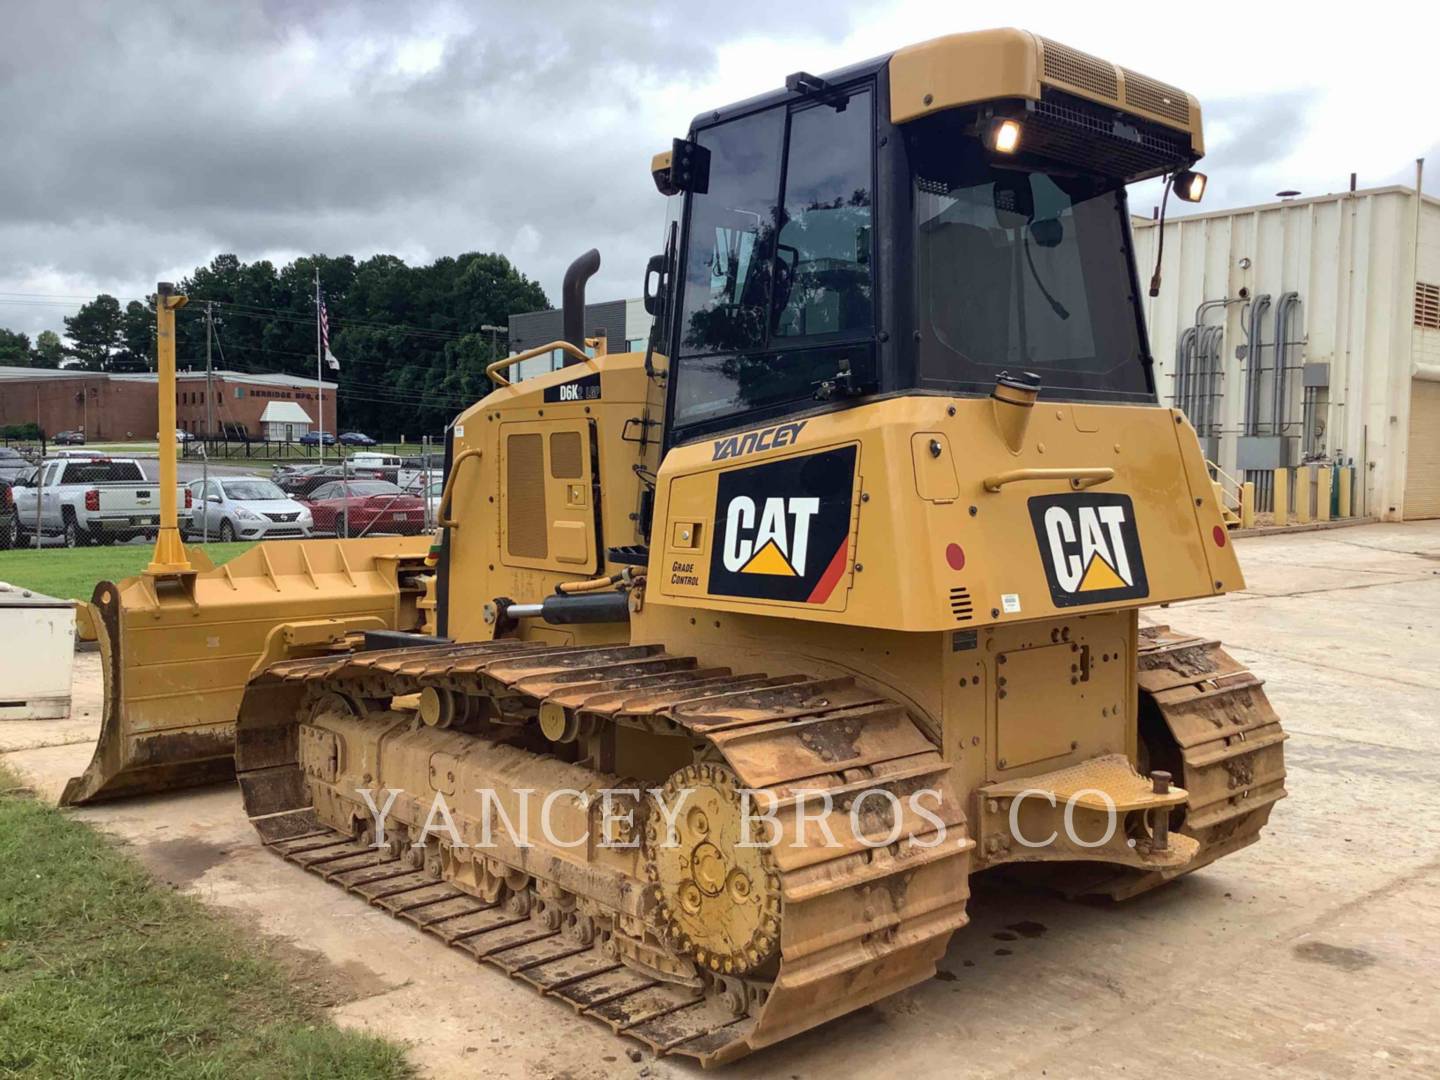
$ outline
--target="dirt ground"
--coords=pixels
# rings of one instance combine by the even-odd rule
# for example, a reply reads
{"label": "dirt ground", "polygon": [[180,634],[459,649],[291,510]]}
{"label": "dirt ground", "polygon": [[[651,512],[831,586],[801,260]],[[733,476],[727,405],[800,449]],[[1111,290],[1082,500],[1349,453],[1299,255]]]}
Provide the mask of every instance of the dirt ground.
{"label": "dirt ground", "polygon": [[[990,878],[976,880],[969,926],[956,935],[937,979],[742,1062],[732,1075],[777,1077],[947,1075],[989,1077],[1240,1076],[1329,1077],[1440,1075],[1440,1032],[1433,989],[1440,966],[1440,842],[1428,824],[1440,817],[1440,522],[1361,527],[1237,540],[1249,585],[1245,591],[1150,615],[1218,638],[1262,676],[1292,738],[1286,749],[1291,797],[1278,806],[1264,842],[1175,885],[1123,905],[1073,903]],[[262,851],[244,819],[236,790],[222,788],[80,810],[77,816],[127,841],[158,876],[294,945],[294,970],[325,986],[336,1020],[407,1041],[415,1063],[434,1076],[534,1077],[671,1076],[699,1071],[668,1059],[631,1061],[628,1044],[581,1018]],[[74,719],[62,722],[0,722],[0,754],[48,799],[88,762],[98,721],[100,674],[96,654],[77,655]]]}

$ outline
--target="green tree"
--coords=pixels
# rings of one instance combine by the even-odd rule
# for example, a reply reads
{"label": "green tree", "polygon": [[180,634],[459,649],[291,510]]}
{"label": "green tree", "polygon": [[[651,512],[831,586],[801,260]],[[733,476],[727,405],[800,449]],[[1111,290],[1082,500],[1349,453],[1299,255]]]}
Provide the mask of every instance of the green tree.
{"label": "green tree", "polygon": [[34,348],[31,353],[31,366],[38,368],[57,369],[64,358],[65,352],[63,343],[59,335],[51,330],[45,330],[38,335]]}
{"label": "green tree", "polygon": [[27,334],[0,328],[0,366],[31,366],[31,343]]}
{"label": "green tree", "polygon": [[[183,368],[204,366],[206,301],[215,304],[215,365],[245,372],[277,372],[313,379],[316,373],[315,275],[318,270],[329,313],[332,350],[341,361],[339,373],[326,369],[325,379],[338,382],[339,422],[327,414],[325,428],[332,431],[363,430],[377,437],[438,435],[454,415],[490,391],[485,369],[505,343],[478,329],[485,324],[505,325],[509,315],[549,308],[544,291],[501,254],[471,252],[412,267],[396,255],[378,254],[359,262],[352,256],[307,255],[279,268],[264,260],[246,264],[235,254],[220,254],[178,284],[190,302],[177,313],[177,363]],[[138,356],[153,357],[153,309],[134,301],[123,310],[113,298],[99,297],[66,323],[72,353],[88,360],[104,351],[99,363],[113,370]]]}
{"label": "green tree", "polygon": [[66,350],[67,354],[78,358],[87,370],[96,371],[109,370],[114,357],[123,347],[122,331],[123,317],[118,299],[108,294],[100,294],[96,299],[82,306],[74,316],[65,317],[66,336],[71,344]]}
{"label": "green tree", "polygon": [[156,319],[152,302],[132,301],[125,306],[121,327],[122,351],[112,360],[112,370],[139,371],[154,371]]}

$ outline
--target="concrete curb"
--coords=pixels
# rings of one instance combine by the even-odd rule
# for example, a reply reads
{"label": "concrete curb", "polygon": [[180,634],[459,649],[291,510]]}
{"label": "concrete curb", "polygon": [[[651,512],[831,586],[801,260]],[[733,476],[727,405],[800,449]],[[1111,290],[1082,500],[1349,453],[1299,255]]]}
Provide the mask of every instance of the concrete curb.
{"label": "concrete curb", "polygon": [[1342,528],[1376,523],[1379,520],[1371,516],[1333,520],[1281,526],[1266,526],[1232,530],[1230,534],[1232,538],[1247,538],[1293,534]]}

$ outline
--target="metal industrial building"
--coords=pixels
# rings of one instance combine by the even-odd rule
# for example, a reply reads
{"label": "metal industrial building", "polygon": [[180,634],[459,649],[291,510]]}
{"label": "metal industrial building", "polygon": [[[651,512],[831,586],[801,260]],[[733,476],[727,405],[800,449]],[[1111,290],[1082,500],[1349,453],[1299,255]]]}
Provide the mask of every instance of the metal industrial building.
{"label": "metal industrial building", "polygon": [[[1440,200],[1417,194],[1418,186],[1367,189],[1172,218],[1164,225],[1161,295],[1145,302],[1160,395],[1183,408],[1199,430],[1209,458],[1227,474],[1254,483],[1260,510],[1272,509],[1274,470],[1316,461],[1355,465],[1354,511],[1386,520],[1440,517]],[[1149,280],[1159,230],[1153,219],[1134,222],[1141,281]]]}
{"label": "metal industrial building", "polygon": [[[586,304],[584,326],[587,337],[603,333],[606,339],[608,351],[613,353],[644,350],[650,332],[651,318],[645,310],[642,300],[637,298]],[[513,315],[509,317],[509,354],[513,355],[563,338],[562,313],[557,309]],[[521,362],[509,377],[521,379],[557,369],[563,362],[563,352],[555,351]]]}

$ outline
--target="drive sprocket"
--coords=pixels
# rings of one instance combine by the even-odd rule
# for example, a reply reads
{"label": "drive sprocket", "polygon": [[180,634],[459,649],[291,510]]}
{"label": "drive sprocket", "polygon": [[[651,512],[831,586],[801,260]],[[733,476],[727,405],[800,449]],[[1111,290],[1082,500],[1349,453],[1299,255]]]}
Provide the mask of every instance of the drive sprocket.
{"label": "drive sprocket", "polygon": [[657,906],[656,919],[670,947],[713,973],[744,976],[762,968],[776,955],[780,944],[781,879],[769,849],[770,838],[756,806],[745,804],[754,795],[744,790],[732,772],[723,766],[696,763],[674,773],[659,791],[659,805],[652,804],[644,840],[646,871]]}

